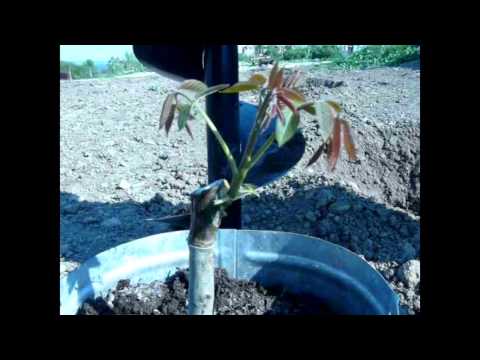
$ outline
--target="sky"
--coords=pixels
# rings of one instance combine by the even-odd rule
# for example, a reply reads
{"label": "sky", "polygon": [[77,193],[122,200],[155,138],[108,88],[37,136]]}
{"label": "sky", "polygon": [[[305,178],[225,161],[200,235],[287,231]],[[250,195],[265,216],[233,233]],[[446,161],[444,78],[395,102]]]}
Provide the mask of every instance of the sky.
{"label": "sky", "polygon": [[82,62],[88,59],[90,59],[96,62],[108,61],[112,57],[124,57],[125,52],[133,52],[132,45],[60,45],[60,60],[74,62]]}

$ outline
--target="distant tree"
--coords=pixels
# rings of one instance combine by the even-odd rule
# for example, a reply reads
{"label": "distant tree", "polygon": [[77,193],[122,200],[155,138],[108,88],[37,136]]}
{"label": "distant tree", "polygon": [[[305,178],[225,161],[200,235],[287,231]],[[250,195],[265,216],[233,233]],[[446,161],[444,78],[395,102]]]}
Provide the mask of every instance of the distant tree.
{"label": "distant tree", "polygon": [[87,59],[82,65],[82,66],[88,74],[88,77],[91,78],[95,77],[98,73],[94,62],[90,59]]}
{"label": "distant tree", "polygon": [[311,58],[316,59],[321,59],[325,60],[330,59],[337,59],[342,57],[342,53],[340,47],[339,47],[335,45],[311,45],[310,47],[309,45],[310,54]]}
{"label": "distant tree", "polygon": [[108,70],[109,73],[113,75],[117,75],[123,72],[123,69],[124,67],[121,59],[117,57],[111,57],[107,64]]}
{"label": "distant tree", "polygon": [[124,73],[128,73],[144,71],[144,67],[132,53],[126,52],[123,59],[116,57],[112,57],[109,61],[107,65],[109,73],[113,75],[119,75]]}
{"label": "distant tree", "polygon": [[133,53],[129,52],[125,52],[125,66],[127,71],[132,72],[139,72],[144,71],[144,66],[138,60]]}
{"label": "distant tree", "polygon": [[68,79],[72,79],[79,78],[78,73],[78,69],[77,71],[78,65],[75,64],[71,62],[60,61],[60,72],[68,74]]}

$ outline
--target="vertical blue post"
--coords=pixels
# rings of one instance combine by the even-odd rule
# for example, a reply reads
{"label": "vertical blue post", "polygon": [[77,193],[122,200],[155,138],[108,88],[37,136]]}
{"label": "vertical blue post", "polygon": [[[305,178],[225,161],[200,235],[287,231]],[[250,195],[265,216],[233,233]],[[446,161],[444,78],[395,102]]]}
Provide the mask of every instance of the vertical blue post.
{"label": "vertical blue post", "polygon": [[[206,111],[222,135],[231,150],[238,164],[241,156],[240,139],[239,98],[238,94],[220,94],[216,93],[206,98]],[[212,45],[205,48],[205,81],[207,86],[211,86],[224,83],[231,84],[238,82],[238,50],[237,45]],[[210,130],[207,130],[208,164],[208,178],[209,184],[218,179],[225,178],[231,181],[231,172],[224,154]],[[228,214],[222,221],[221,228],[228,228],[241,229],[241,201],[236,201],[227,210]]]}

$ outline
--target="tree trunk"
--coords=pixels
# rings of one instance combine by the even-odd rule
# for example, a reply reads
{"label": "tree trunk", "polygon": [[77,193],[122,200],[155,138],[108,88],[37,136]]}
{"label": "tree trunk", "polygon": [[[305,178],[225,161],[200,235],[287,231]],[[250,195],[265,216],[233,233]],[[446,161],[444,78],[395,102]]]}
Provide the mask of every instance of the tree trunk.
{"label": "tree trunk", "polygon": [[214,182],[191,193],[191,217],[190,232],[188,237],[189,251],[189,298],[188,311],[189,315],[213,315],[214,299],[214,271],[215,267],[214,250],[214,246],[217,232],[221,222],[222,210],[219,206],[214,206],[214,201],[222,194],[227,191],[226,182],[222,179]]}

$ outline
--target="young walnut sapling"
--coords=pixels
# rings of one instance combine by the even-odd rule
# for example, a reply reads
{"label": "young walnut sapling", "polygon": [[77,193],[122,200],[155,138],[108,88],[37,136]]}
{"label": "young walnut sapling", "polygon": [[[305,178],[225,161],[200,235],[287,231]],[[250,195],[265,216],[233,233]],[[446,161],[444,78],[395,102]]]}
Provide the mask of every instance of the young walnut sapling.
{"label": "young walnut sapling", "polygon": [[[193,135],[189,122],[194,120],[203,121],[214,135],[226,158],[232,174],[232,178],[218,180],[204,187],[198,189],[191,194],[191,202],[190,229],[188,239],[190,256],[189,263],[189,284],[188,313],[192,315],[213,314],[214,294],[214,258],[213,247],[222,218],[231,204],[235,201],[251,194],[256,194],[255,186],[245,183],[248,173],[262,158],[275,141],[280,148],[290,141],[299,128],[302,112],[306,112],[314,116],[319,122],[323,140],[306,165],[311,167],[325,152],[330,170],[334,170],[340,154],[342,139],[350,160],[356,160],[356,152],[349,125],[344,119],[340,118],[341,109],[338,103],[330,101],[316,103],[307,101],[302,93],[295,87],[300,75],[298,71],[287,77],[284,76],[284,71],[276,62],[267,78],[261,74],[254,74],[247,81],[239,82],[233,85],[224,84],[208,87],[202,82],[197,80],[186,80],[174,91],[167,96],[163,104],[159,127],[165,129],[167,136],[174,122],[177,122],[179,131],[185,129],[193,139]],[[238,164],[220,133],[200,104],[200,100],[214,93],[231,94],[255,90],[258,94],[258,110],[244,150]],[[275,119],[275,130],[256,152],[255,147],[259,136],[270,124]]]}

